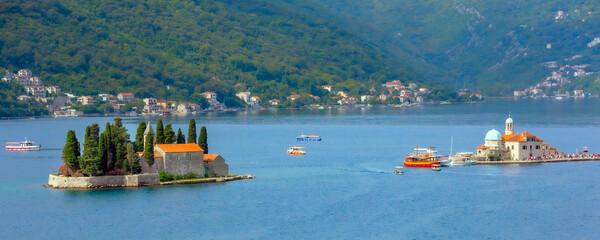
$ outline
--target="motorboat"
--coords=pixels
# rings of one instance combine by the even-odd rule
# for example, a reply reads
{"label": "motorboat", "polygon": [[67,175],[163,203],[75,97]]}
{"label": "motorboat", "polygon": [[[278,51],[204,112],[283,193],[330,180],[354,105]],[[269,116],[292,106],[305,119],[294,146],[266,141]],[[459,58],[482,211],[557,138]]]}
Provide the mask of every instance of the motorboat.
{"label": "motorboat", "polygon": [[292,146],[294,147],[290,147],[287,151],[289,154],[296,155],[303,155],[307,153],[304,151],[304,147]]}
{"label": "motorboat", "polygon": [[451,166],[463,166],[474,165],[476,164],[476,160],[474,160],[470,157],[475,153],[471,152],[460,152],[450,158],[451,160]]}
{"label": "motorboat", "polygon": [[393,172],[394,174],[401,175],[404,173],[403,167],[401,166],[396,166],[394,171]]}

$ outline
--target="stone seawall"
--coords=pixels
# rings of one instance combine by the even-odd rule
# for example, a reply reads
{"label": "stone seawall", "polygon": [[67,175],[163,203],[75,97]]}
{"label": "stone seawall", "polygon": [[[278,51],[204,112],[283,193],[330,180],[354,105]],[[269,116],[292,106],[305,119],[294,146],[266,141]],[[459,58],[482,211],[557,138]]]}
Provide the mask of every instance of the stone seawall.
{"label": "stone seawall", "polygon": [[125,175],[105,176],[83,177],[69,177],[53,175],[49,175],[48,185],[53,188],[76,189],[103,188],[113,188],[136,187],[158,185],[160,185],[159,176],[158,174],[145,174]]}

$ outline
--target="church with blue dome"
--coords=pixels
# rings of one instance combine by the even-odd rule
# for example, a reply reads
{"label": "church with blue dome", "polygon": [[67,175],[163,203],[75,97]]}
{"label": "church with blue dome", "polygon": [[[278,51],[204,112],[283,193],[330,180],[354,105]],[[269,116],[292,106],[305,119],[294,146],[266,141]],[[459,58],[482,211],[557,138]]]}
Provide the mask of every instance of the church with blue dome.
{"label": "church with blue dome", "polygon": [[486,133],[483,145],[478,146],[473,158],[478,161],[493,161],[538,159],[546,156],[550,156],[558,154],[557,149],[543,142],[543,139],[539,138],[531,133],[525,132],[514,134],[514,124],[513,120],[510,116],[505,122],[505,132],[503,136],[498,130],[492,129]]}

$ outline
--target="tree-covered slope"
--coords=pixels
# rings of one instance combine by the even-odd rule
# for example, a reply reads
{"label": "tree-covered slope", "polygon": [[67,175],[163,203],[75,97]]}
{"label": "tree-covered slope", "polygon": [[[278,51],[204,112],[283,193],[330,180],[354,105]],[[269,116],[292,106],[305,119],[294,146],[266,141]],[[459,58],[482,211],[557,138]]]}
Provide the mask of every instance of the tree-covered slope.
{"label": "tree-covered slope", "polygon": [[[584,1],[535,0],[529,1],[455,0],[451,1],[431,0],[376,0],[286,0],[288,4],[310,12],[321,12],[325,9],[333,14],[323,14],[319,16],[334,20],[371,43],[378,46],[433,80],[452,85],[456,88],[469,87],[484,89],[491,94],[506,94],[511,90],[525,87],[541,81],[550,73],[551,69],[545,69],[541,63],[549,61],[561,61],[574,55],[582,55],[580,62],[590,63],[592,71],[599,71],[600,46],[590,48],[586,45],[595,37],[600,37],[600,0]],[[559,10],[564,12],[563,17],[556,19]]]}
{"label": "tree-covered slope", "polygon": [[131,91],[139,97],[155,97],[177,99],[189,99],[203,91],[216,91],[221,99],[233,98],[233,85],[240,83],[249,87],[251,91],[270,97],[282,97],[292,93],[320,93],[319,86],[356,80],[362,83],[380,83],[387,80],[422,81],[418,74],[399,63],[391,60],[359,38],[332,23],[316,19],[279,6],[276,1],[259,0],[229,1],[208,0],[92,1],[74,0],[4,1],[0,5],[0,65],[12,71],[22,68],[30,68],[47,83],[59,85],[64,90],[78,94],[113,93]]}

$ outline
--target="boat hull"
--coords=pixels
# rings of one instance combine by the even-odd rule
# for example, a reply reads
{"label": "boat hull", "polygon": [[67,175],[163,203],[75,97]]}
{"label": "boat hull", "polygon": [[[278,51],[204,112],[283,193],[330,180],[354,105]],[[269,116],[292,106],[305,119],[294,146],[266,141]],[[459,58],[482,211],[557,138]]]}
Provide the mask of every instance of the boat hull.
{"label": "boat hull", "polygon": [[453,162],[449,165],[454,166],[467,166],[474,165],[477,163],[474,161],[471,161],[467,162]]}
{"label": "boat hull", "polygon": [[297,138],[297,141],[321,141],[320,137],[319,139],[313,138],[299,138],[301,137]]}
{"label": "boat hull", "polygon": [[411,167],[425,167],[429,168],[434,166],[435,165],[439,165],[440,162],[439,161],[433,162],[409,162],[405,161],[404,164],[404,166]]}
{"label": "boat hull", "polygon": [[7,146],[6,151],[38,151],[40,150],[40,146],[36,146],[34,147],[14,147],[10,148],[8,147]]}

